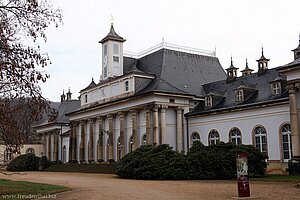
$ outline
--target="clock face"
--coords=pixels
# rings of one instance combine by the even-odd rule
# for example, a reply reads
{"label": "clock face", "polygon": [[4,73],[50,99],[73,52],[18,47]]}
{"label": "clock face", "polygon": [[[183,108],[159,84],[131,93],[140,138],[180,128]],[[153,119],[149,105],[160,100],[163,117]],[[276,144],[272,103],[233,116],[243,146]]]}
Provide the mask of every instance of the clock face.
{"label": "clock face", "polygon": [[104,65],[107,65],[107,56],[104,56],[103,59]]}

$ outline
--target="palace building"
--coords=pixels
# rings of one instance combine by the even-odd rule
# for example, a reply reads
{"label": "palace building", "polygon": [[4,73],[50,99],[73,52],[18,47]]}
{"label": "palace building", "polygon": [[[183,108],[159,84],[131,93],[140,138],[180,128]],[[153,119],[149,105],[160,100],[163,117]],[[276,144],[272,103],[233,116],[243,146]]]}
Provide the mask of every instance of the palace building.
{"label": "palace building", "polygon": [[269,69],[268,61],[262,49],[261,56],[258,60],[257,72],[249,67],[247,61],[240,77],[236,76],[238,70],[231,59],[231,64],[225,72],[214,52],[173,45],[164,42],[139,54],[127,54],[122,50],[125,39],[116,33],[112,24],[109,33],[99,42],[102,46],[102,74],[100,81],[96,83],[93,79],[89,85],[80,91],[80,101],[71,100],[75,104],[60,112],[65,121],[59,125],[49,127],[51,120],[37,127],[37,132],[43,135],[45,149],[44,153],[52,160],[60,159],[66,162],[79,162],[118,161],[126,154],[145,144],[169,144],[178,151],[188,151],[194,141],[198,140],[207,145],[212,145],[222,141],[238,144],[252,144],[268,155],[269,171],[280,173],[284,172],[287,167],[287,160],[300,158],[299,119],[298,120],[300,77],[300,44],[294,51],[294,61],[286,65]]}

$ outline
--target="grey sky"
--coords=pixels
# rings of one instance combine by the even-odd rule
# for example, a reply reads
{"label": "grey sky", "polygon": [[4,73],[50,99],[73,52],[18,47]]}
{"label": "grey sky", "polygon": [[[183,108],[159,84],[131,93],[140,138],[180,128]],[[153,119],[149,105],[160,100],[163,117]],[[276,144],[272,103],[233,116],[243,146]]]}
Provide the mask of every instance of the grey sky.
{"label": "grey sky", "polygon": [[85,1],[73,0],[52,0],[52,2],[63,10],[64,19],[64,25],[48,31],[48,42],[44,45],[44,50],[48,52],[53,63],[45,69],[51,76],[47,83],[42,85],[43,93],[45,97],[53,101],[59,101],[62,90],[66,90],[70,87],[74,98],[79,96],[78,92],[89,84],[92,78],[98,83],[101,71],[101,45],[97,42],[108,34],[110,26],[110,15],[114,16],[114,26],[117,33],[127,40],[124,44],[124,51],[139,52],[160,43],[164,36],[165,42],[207,50],[217,50],[217,55],[224,69],[230,66],[230,55],[233,57],[234,66],[242,70],[245,66],[245,59],[248,58],[249,67],[257,71],[257,65],[256,60],[261,56],[261,49],[263,45],[265,56],[270,59],[270,68],[286,64],[294,59],[291,50],[297,47],[300,30],[299,10],[300,0],[205,0],[125,0],[89,0]]}

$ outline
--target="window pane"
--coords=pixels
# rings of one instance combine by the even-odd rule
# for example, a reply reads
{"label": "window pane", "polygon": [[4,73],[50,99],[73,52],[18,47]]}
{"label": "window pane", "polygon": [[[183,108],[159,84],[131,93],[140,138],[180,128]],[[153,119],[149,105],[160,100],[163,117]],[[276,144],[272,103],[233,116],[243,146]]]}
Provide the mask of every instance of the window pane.
{"label": "window pane", "polygon": [[288,155],[290,155],[288,151],[284,151],[284,159],[290,159],[290,156]]}
{"label": "window pane", "polygon": [[282,138],[283,142],[288,142],[288,135],[283,135]]}
{"label": "window pane", "polygon": [[119,50],[118,46],[119,48],[118,44],[114,44],[113,47],[113,53],[115,54],[119,54]]}

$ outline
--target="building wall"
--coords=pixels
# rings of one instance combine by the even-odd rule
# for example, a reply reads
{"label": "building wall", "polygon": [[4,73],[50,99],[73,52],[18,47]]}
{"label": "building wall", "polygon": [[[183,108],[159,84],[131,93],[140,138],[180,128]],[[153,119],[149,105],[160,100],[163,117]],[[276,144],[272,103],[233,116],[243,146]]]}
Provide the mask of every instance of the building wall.
{"label": "building wall", "polygon": [[282,161],[281,150],[280,129],[283,124],[289,123],[290,119],[289,112],[289,107],[287,103],[282,105],[246,110],[243,110],[235,112],[231,112],[222,114],[213,114],[206,116],[202,116],[191,118],[189,121],[189,138],[191,142],[191,134],[194,132],[198,132],[200,135],[200,139],[203,144],[208,145],[208,137],[209,133],[212,129],[216,129],[219,133],[220,137],[220,141],[229,142],[229,132],[234,126],[240,129],[242,137],[242,144],[253,144],[253,132],[255,127],[259,125],[263,126],[266,130],[267,134],[267,145],[269,160],[278,161]]}
{"label": "building wall", "polygon": [[[36,156],[41,157],[43,154],[44,156],[43,149],[43,144],[24,144],[22,148],[21,146],[20,153],[21,154],[12,154],[12,159],[16,158],[17,156],[26,154],[28,149],[33,149]],[[0,164],[4,164],[10,162],[6,160],[5,160],[4,156],[6,148],[6,146],[4,145],[0,145]]]}

